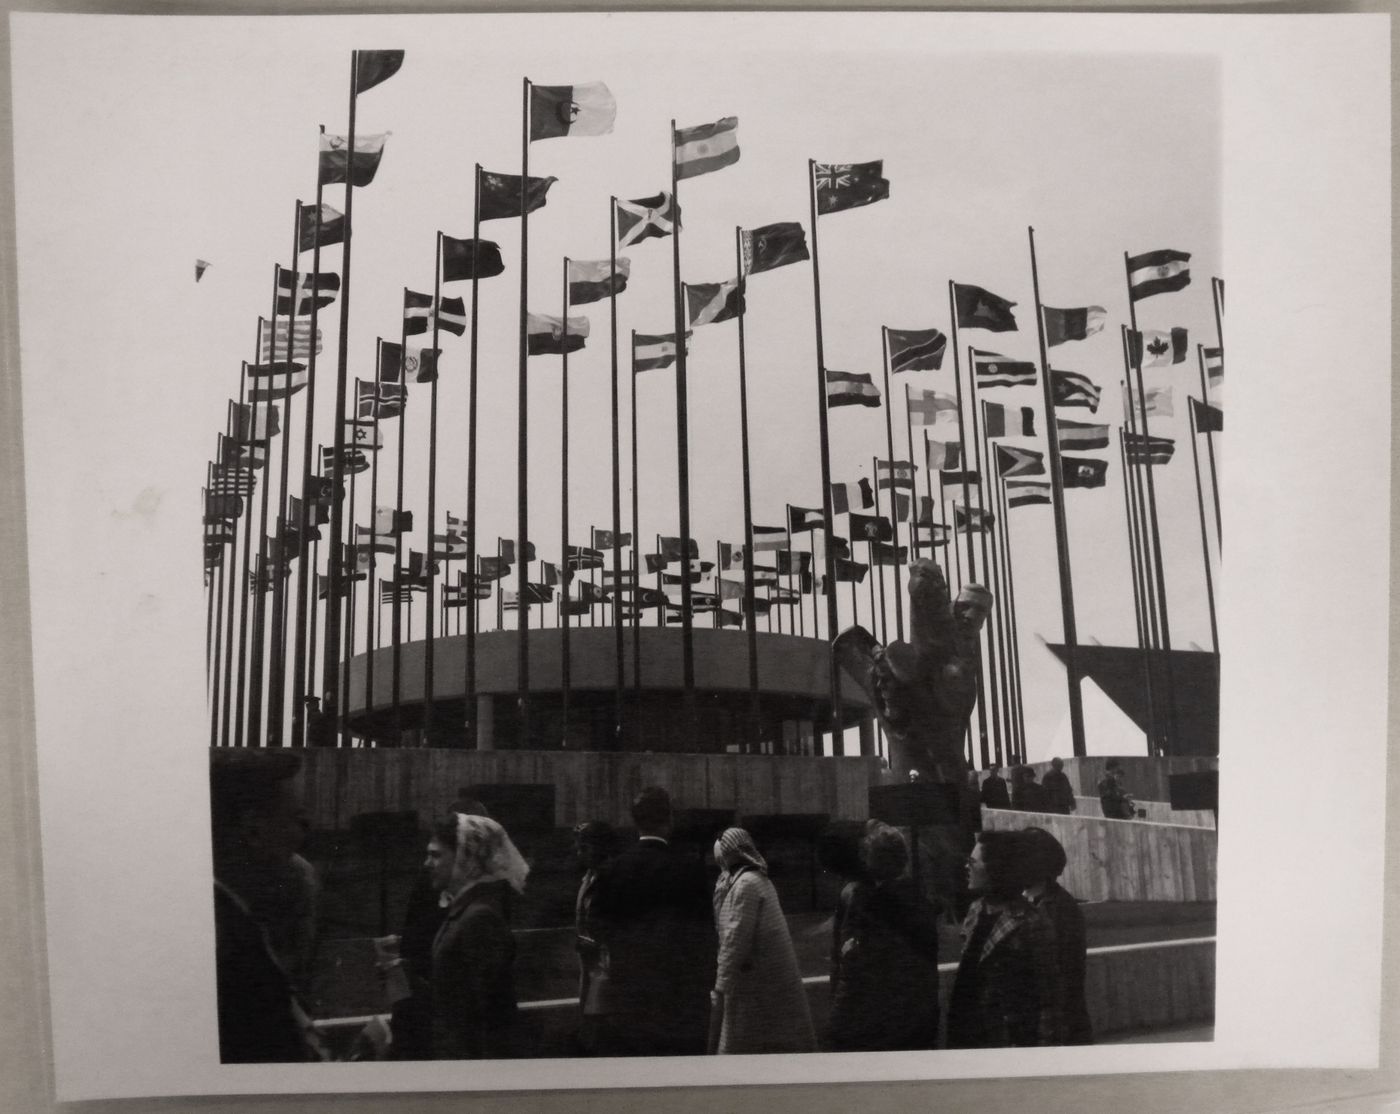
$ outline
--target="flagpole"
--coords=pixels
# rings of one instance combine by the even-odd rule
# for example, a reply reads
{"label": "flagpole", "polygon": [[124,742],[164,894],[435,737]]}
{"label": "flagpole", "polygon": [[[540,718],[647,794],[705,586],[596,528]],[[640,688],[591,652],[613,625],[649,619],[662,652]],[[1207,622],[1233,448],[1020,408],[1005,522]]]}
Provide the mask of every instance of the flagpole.
{"label": "flagpole", "polygon": [[[1212,489],[1214,500],[1215,521],[1217,529],[1217,544],[1222,543],[1220,503],[1213,440],[1214,434],[1213,430],[1206,430],[1206,437]],[[1203,346],[1197,344],[1198,361],[1203,404],[1210,405],[1210,397],[1208,387],[1208,381],[1205,370],[1205,362]],[[1223,345],[1220,349],[1223,367]]]}
{"label": "flagpole", "polygon": [[[251,525],[251,488],[246,496],[239,491],[243,465],[240,451],[233,464],[235,494],[239,501],[240,512],[235,521],[235,538],[230,551],[233,568],[227,584],[228,601],[224,664],[224,702],[221,738],[223,746],[242,746],[242,716],[243,700],[242,677],[243,637],[247,627],[240,625],[238,648],[238,686],[236,710],[230,707],[234,688],[234,593],[239,590],[246,608],[247,580],[247,563]],[[247,364],[243,362],[240,378],[240,420],[247,400]],[[237,537],[241,528],[244,542],[244,553],[241,574],[237,554]],[[231,716],[237,716],[237,728],[230,737]],[[250,464],[247,470],[248,477],[256,478],[256,470]],[[226,437],[221,447],[221,463],[225,460],[222,451],[228,443]]]}
{"label": "flagpole", "polygon": [[[759,680],[754,598],[755,588],[753,566],[753,528],[751,494],[751,474],[747,396],[746,345],[745,323],[747,306],[744,301],[744,311],[739,313],[737,322],[741,441],[741,457],[745,560],[745,625],[748,662],[749,716],[750,722],[745,736],[749,753],[759,753]],[[740,299],[746,297],[742,244],[743,228],[735,226],[735,253]],[[718,561],[715,575],[718,582]]]}
{"label": "flagpole", "polygon": [[[631,495],[632,548],[631,561],[632,578],[631,593],[633,602],[630,624],[632,632],[633,687],[638,698],[640,693],[640,609],[637,605],[640,586],[640,540],[638,510],[638,469],[637,454],[638,442],[637,419],[637,374],[635,354],[636,340],[636,330],[631,331],[630,417],[631,429]],[[622,599],[621,586],[617,585],[618,601]],[[684,343],[681,338],[677,338],[677,343]]]}
{"label": "flagpole", "polygon": [[[316,540],[312,542],[310,565],[310,581],[308,599],[308,630],[303,632],[301,652],[306,659],[307,674],[303,681],[306,691],[300,699],[303,710],[303,720],[305,724],[306,710],[317,689],[316,661],[314,653],[317,642],[317,634],[319,603],[319,584],[317,580],[319,564],[319,527]],[[318,468],[318,475],[325,470]]]}
{"label": "flagpole", "polygon": [[[343,474],[345,392],[348,362],[348,334],[353,226],[354,164],[358,62],[359,51],[352,51],[348,116],[347,157],[340,307],[338,330],[337,377],[334,429],[333,487],[338,493]],[[339,547],[344,525],[341,501],[337,498],[332,506],[330,577],[328,592],[323,673],[327,706],[322,709],[323,714],[331,717],[337,728],[343,727],[339,661],[341,634]]]}
{"label": "flagpole", "polygon": [[[897,559],[900,540],[894,482],[894,462],[892,420],[893,398],[890,385],[890,368],[888,327],[881,326],[883,376],[885,396],[884,412],[887,440],[887,452],[891,467],[891,496],[894,552]],[[896,558],[894,568],[897,638],[903,639],[902,587],[900,565]],[[882,566],[880,576],[882,628],[885,614],[884,585],[885,578]],[[907,383],[905,386],[907,420]],[[911,530],[911,535],[916,535],[917,530]],[[913,468],[912,449],[910,463]],[[912,547],[917,551],[917,541]],[[875,478],[878,484],[878,470]]]}
{"label": "flagpole", "polygon": [[[258,550],[254,582],[255,590],[253,605],[253,633],[248,667],[251,675],[248,720],[249,739],[257,739],[257,746],[267,746],[268,740],[263,721],[264,699],[265,629],[264,622],[266,603],[262,578],[268,574],[267,538],[266,533],[271,487],[271,435],[268,436],[263,466],[264,480],[260,505]],[[277,375],[269,374],[266,379],[269,432]],[[275,264],[271,321],[275,323],[280,266]],[[269,366],[275,366],[277,350],[275,335],[270,350]],[[296,308],[298,293],[294,282],[292,290],[292,309]],[[289,371],[286,378],[290,389],[291,376]],[[256,408],[255,404],[254,425],[256,433]]]}
{"label": "flagpole", "polygon": [[[872,558],[870,589],[871,598],[872,628],[876,626],[875,584],[876,576],[874,570],[879,567],[879,638],[882,643],[888,643],[887,635],[886,604],[883,565],[877,566]],[[875,514],[878,519],[881,515],[880,491],[878,457],[872,457],[872,472],[874,477],[875,499]],[[891,523],[894,519],[895,490],[892,485],[890,490],[891,504]],[[888,383],[886,379],[886,398],[889,399]],[[892,452],[890,461],[893,465]],[[893,469],[891,476],[893,484]],[[897,533],[892,535],[897,538]]]}
{"label": "flagpole", "polygon": [[[377,576],[377,518],[381,393],[384,380],[383,359],[383,338],[376,338],[376,352],[371,439],[372,452],[370,492],[371,519],[367,577],[368,594],[365,616],[365,638],[366,654],[364,711],[368,714],[373,707],[375,651],[378,647],[376,632],[381,636],[378,641],[382,643],[383,611]],[[399,378],[401,385],[404,375],[404,352],[400,346],[399,357]],[[358,398],[361,381],[357,378],[356,423],[360,421]],[[358,564],[357,560],[350,570],[353,599],[353,580]],[[351,523],[352,544],[356,541]],[[359,440],[357,423],[355,441]]]}
{"label": "flagpole", "polygon": [[[1161,623],[1162,647],[1166,654],[1167,678],[1167,716],[1168,750],[1176,743],[1177,724],[1174,670],[1169,620],[1169,608],[1165,579],[1164,562],[1161,552],[1154,477],[1155,468],[1150,453],[1146,453],[1149,430],[1146,414],[1145,395],[1141,364],[1142,348],[1141,343],[1136,348],[1133,361],[1139,394],[1138,407],[1141,415],[1144,450],[1147,456],[1146,471],[1149,517],[1156,556],[1155,571],[1157,591],[1161,606]],[[1124,251],[1125,278],[1129,291],[1130,324],[1134,334],[1138,333],[1135,303],[1131,290],[1131,268],[1128,253]]]}
{"label": "flagpole", "polygon": [[528,586],[526,548],[528,532],[528,387],[527,374],[528,228],[529,134],[531,83],[527,77],[522,82],[522,109],[520,203],[521,208],[519,329],[518,333],[517,438],[517,697],[519,721],[516,747],[524,749],[530,746],[529,624],[527,600]]}
{"label": "flagpole", "polygon": [[1077,653],[1077,634],[1060,450],[1048,361],[1046,336],[1039,288],[1034,229],[1028,226],[1028,236],[1039,347],[1041,384],[1046,421],[1052,501],[1055,525],[1066,661],[1066,671],[1073,752],[1073,757],[1084,757],[1086,752],[1080,671]]}
{"label": "flagpole", "polygon": [[[969,397],[972,422],[973,469],[978,497],[978,512],[982,517],[977,533],[980,539],[982,580],[990,579],[987,512],[987,494],[983,484],[982,440],[977,385],[977,367],[974,347],[969,345]],[[998,678],[998,658],[994,637],[995,621],[978,636],[986,641],[985,683],[979,671],[979,685],[985,685],[984,690],[979,692],[979,704],[985,700],[985,692],[990,692],[992,740],[995,753],[1004,756],[1004,715],[997,696]],[[969,506],[966,510],[969,527],[968,545],[972,546],[972,511]],[[963,447],[963,471],[966,480],[968,460],[965,441]],[[969,581],[980,582],[972,571],[976,565],[969,560]]]}
{"label": "flagpole", "polygon": [[1013,689],[1015,702],[1018,748],[1018,753],[1023,762],[1026,757],[1024,704],[1019,649],[1019,627],[1014,585],[1014,575],[1011,555],[1009,507],[1004,482],[998,465],[998,508],[1003,526],[1000,536],[1001,542],[1001,556],[1007,590],[1006,599],[1006,608],[1010,623],[1009,645],[1011,650]]}
{"label": "flagpole", "polygon": [[[997,530],[995,515],[986,515],[983,524],[984,568],[990,572],[992,596],[998,605],[993,609],[992,627],[988,629],[988,641],[990,673],[994,710],[1000,688],[1000,705],[998,713],[1000,719],[1002,739],[1000,745],[1009,762],[1015,760],[1016,751],[1007,683],[1008,666],[1005,633],[1005,597],[1001,589],[997,555],[998,543],[996,534],[992,537],[989,554],[987,534]],[[985,436],[986,428],[984,421],[979,439],[979,498],[984,506],[993,502],[995,493],[989,475],[983,484],[980,458],[985,457],[989,474],[993,463],[990,442]],[[987,440],[985,453],[981,452],[983,440]]]}
{"label": "flagpole", "polygon": [[615,654],[614,727],[611,747],[620,747],[624,731],[625,646],[621,613],[621,552],[620,433],[617,286],[616,280],[617,260],[616,196],[611,196],[609,210],[609,230],[611,290],[609,296],[612,463],[613,596],[611,613],[614,629]]}
{"label": "flagpole", "polygon": [[674,326],[677,343],[676,376],[678,487],[681,545],[682,677],[687,748],[693,750],[697,728],[694,683],[694,664],[690,570],[690,548],[691,540],[688,453],[688,416],[687,347],[684,342],[685,314],[681,275],[680,250],[681,227],[679,218],[678,171],[676,156],[676,126],[673,118],[670,122],[670,160],[673,207],[677,215],[672,232]]}
{"label": "flagpole", "polygon": [[[949,580],[949,571],[946,550],[942,562],[938,561],[937,529],[933,520],[933,469],[929,463],[929,435],[926,428],[921,431],[923,440],[926,482],[926,496],[929,502],[930,534],[930,558],[940,565],[945,577],[945,581]],[[939,520],[946,519],[940,500],[939,507]],[[951,540],[953,545],[957,545],[955,535]],[[945,529],[945,546],[949,543]],[[913,450],[911,443],[910,454],[912,460]],[[917,525],[914,533],[917,537]]]}
{"label": "flagpole", "polygon": [[[1124,441],[1123,450],[1126,462],[1125,479],[1131,490],[1132,528],[1130,548],[1135,561],[1135,585],[1139,588],[1142,600],[1145,643],[1143,657],[1144,683],[1148,714],[1147,746],[1149,755],[1157,753],[1160,730],[1155,697],[1158,642],[1156,605],[1148,572],[1148,539],[1144,523],[1145,513],[1141,479],[1138,468]],[[1122,381],[1123,401],[1128,433],[1136,437],[1135,423],[1127,383]],[[1128,355],[1126,327],[1120,331],[1123,342],[1126,373],[1131,374],[1130,359]],[[1127,435],[1120,434],[1120,442]]]}
{"label": "flagpole", "polygon": [[1199,457],[1196,443],[1197,431],[1195,406],[1191,406],[1189,417],[1193,462],[1193,471],[1195,476],[1203,554],[1203,561],[1212,639],[1212,650],[1218,657],[1219,645],[1209,545],[1204,506]]}
{"label": "flagpole", "polygon": [[[392,669],[392,691],[391,696],[395,746],[403,745],[402,706],[401,702],[402,682],[403,605],[400,585],[403,580],[403,530],[402,526],[406,436],[407,386],[406,378],[407,332],[407,317],[401,313],[398,380],[400,387],[400,411],[398,418],[397,463],[394,519],[392,523],[394,538],[394,558],[391,579],[393,585],[391,617]],[[371,539],[373,545],[378,535],[378,506],[372,506]],[[430,311],[435,321],[438,307],[434,301]],[[408,290],[404,287],[401,305],[406,306]],[[380,404],[376,388],[376,410]]]}
{"label": "flagpole", "polygon": [[[435,634],[434,613],[435,579],[436,480],[438,388],[437,355],[439,351],[443,244],[443,233],[438,229],[435,240],[435,260],[431,348],[434,353],[434,366],[430,389],[429,444],[428,461],[428,495],[425,564],[425,574],[427,581],[424,630],[424,706],[422,726],[423,745],[432,746],[436,737],[434,726],[435,662]],[[402,352],[402,370],[403,392],[406,400],[408,354],[406,345]],[[420,375],[427,356],[419,355]]]}
{"label": "flagpole", "polygon": [[1124,427],[1120,425],[1120,464],[1122,471],[1126,531],[1128,536],[1131,579],[1134,599],[1134,607],[1139,649],[1146,650],[1146,637],[1145,620],[1141,595],[1136,556],[1134,517],[1132,513],[1130,478],[1127,462],[1126,449],[1122,437]]}
{"label": "flagpole", "polygon": [[[917,479],[911,475],[911,523],[909,532],[911,541],[911,555],[914,561],[921,558],[918,519]],[[909,462],[914,473],[918,470],[914,452],[914,444],[912,436],[912,420],[909,410],[909,388],[907,382],[904,386],[904,394],[906,401],[906,434]],[[902,619],[897,616],[898,623],[897,627],[899,638],[903,637]],[[897,573],[896,586],[898,595],[900,589]],[[886,359],[888,363],[888,342],[886,338]],[[925,458],[925,470],[927,473],[927,462]]]}
{"label": "flagpole", "polygon": [[[302,462],[302,512],[299,528],[301,559],[298,570],[296,605],[295,640],[296,650],[293,669],[292,746],[306,746],[306,696],[312,691],[307,679],[308,666],[315,667],[307,658],[312,652],[307,643],[307,608],[316,606],[309,593],[314,591],[314,561],[308,562],[305,553],[310,524],[307,494],[311,486],[316,387],[318,300],[313,295],[309,324],[309,346]],[[312,287],[314,292],[319,281],[322,197],[323,189],[318,172],[313,223]],[[332,491],[332,502],[338,499],[338,491]],[[298,199],[299,225],[303,216]]]}
{"label": "flagpole", "polygon": [[[824,561],[827,587],[827,642],[835,639],[839,625],[835,578],[835,563],[832,549],[833,523],[826,373],[824,358],[815,167],[815,160],[808,159],[809,202],[812,231],[812,263],[815,342],[819,412],[819,434],[823,504]],[[830,728],[832,739],[832,756],[845,749],[841,721],[841,685],[838,664],[834,653],[828,653],[828,677],[831,705]],[[816,603],[814,599],[814,638],[819,636],[816,623]]]}
{"label": "flagpole", "polygon": [[569,408],[568,347],[569,332],[568,311],[570,307],[568,266],[570,260],[565,256],[562,269],[561,422],[561,550],[563,565],[561,576],[559,613],[561,645],[561,702],[562,712],[561,735],[563,748],[568,748],[571,686],[570,635],[571,617],[567,608],[569,578],[569,447],[568,430]]}
{"label": "flagpole", "polygon": [[[479,602],[477,591],[479,576],[479,562],[477,554],[477,460],[479,293],[478,269],[474,262],[471,284],[471,339],[469,353],[467,499],[467,566],[470,585],[470,604],[466,621],[466,635],[464,659],[464,719],[467,747],[478,750],[476,692],[476,637],[479,624]],[[474,171],[473,234],[474,252],[479,251],[481,215],[481,163],[476,163]]]}

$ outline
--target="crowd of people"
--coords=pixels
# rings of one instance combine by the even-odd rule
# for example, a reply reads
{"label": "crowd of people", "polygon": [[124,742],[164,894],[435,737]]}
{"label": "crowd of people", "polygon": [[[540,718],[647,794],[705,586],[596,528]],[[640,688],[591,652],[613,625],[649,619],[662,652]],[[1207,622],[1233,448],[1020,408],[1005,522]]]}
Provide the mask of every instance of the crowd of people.
{"label": "crowd of people", "polygon": [[[1072,784],[1063,769],[1063,760],[1057,757],[1051,760],[1051,769],[1037,782],[1034,768],[1026,765],[1011,767],[1009,786],[998,765],[992,764],[978,788],[981,805],[996,809],[1068,815],[1078,811],[1078,805]],[[1123,786],[1124,771],[1121,762],[1110,758],[1096,787],[1103,817],[1109,819],[1135,819],[1138,815],[1136,803]],[[975,771],[970,776],[976,778]]]}
{"label": "crowd of people", "polygon": [[[817,857],[844,882],[832,918],[827,1021],[816,1028],[791,932],[762,851],[744,828],[726,828],[712,844],[716,880],[702,858],[671,846],[675,814],[666,790],[649,786],[636,797],[630,810],[637,838],[628,841],[601,820],[582,824],[573,833],[582,874],[574,907],[579,1002],[570,1052],[581,1057],[834,1051],[919,1050],[1089,1043],[1092,1039],[1084,993],[1086,930],[1078,904],[1056,881],[1067,863],[1056,837],[1039,828],[980,832],[967,862],[967,908],[958,968],[945,994],[939,989],[939,922],[952,911],[935,908],[912,876],[909,846],[902,831],[878,821],[833,823],[818,839]],[[391,1019],[368,1026],[351,1058],[500,1059],[542,1054],[517,1002],[511,901],[525,890],[530,868],[503,827],[476,801],[461,801],[431,830],[422,871],[405,910],[400,934],[380,941],[380,969],[393,1000]],[[292,1061],[328,1057],[298,1000],[300,940],[297,914],[308,907],[309,871],[297,854],[306,823],[289,789],[295,755],[287,763],[214,766],[213,777],[220,1052],[224,1062]]]}

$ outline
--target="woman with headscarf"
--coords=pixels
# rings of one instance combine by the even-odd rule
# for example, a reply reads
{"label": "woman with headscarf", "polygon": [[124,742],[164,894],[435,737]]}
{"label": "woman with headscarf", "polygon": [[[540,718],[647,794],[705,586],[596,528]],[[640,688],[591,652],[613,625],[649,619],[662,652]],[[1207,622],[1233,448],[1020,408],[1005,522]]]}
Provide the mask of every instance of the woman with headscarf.
{"label": "woman with headscarf", "polygon": [[433,941],[431,965],[432,1049],[435,1059],[503,1059],[514,1054],[517,1005],[513,977],[515,945],[505,914],[507,889],[523,892],[529,868],[500,824],[486,817],[457,814],[435,827],[428,845],[426,867],[447,911]]}
{"label": "woman with headscarf", "polygon": [[832,1005],[824,1045],[836,1051],[879,1051],[936,1049],[939,1023],[938,930],[936,914],[908,874],[909,850],[901,831],[877,820],[868,821],[859,846],[861,872],[844,888],[834,925],[831,977]]}
{"label": "woman with headscarf", "polygon": [[715,988],[712,992],[711,1051],[721,1053],[814,1052],[815,1037],[807,1000],[788,928],[775,889],[767,875],[767,865],[746,830],[731,827],[722,833],[714,847],[715,858],[722,868],[714,893],[713,902],[719,947]]}

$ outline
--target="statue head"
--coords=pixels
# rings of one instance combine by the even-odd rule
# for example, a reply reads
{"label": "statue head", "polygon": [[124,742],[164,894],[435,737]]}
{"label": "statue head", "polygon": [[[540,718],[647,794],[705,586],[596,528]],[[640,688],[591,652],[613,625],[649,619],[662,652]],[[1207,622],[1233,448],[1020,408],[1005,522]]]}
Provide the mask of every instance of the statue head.
{"label": "statue head", "polygon": [[964,630],[974,632],[979,631],[991,613],[994,600],[990,591],[980,584],[970,583],[962,588],[953,604],[954,617],[959,627]]}

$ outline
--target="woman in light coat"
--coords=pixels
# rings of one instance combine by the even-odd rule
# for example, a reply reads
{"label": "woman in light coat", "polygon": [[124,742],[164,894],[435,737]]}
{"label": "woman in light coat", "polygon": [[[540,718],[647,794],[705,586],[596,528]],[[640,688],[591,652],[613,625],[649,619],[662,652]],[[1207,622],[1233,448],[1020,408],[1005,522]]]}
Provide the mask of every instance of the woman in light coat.
{"label": "woman in light coat", "polygon": [[793,945],[775,888],[767,876],[767,865],[746,830],[732,827],[721,834],[714,847],[715,860],[723,867],[713,897],[719,949],[715,987],[712,993],[711,1051],[721,1053],[807,1052],[815,1050],[815,1033]]}

